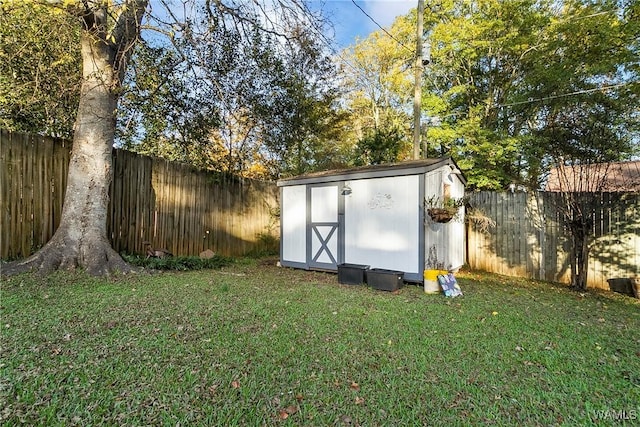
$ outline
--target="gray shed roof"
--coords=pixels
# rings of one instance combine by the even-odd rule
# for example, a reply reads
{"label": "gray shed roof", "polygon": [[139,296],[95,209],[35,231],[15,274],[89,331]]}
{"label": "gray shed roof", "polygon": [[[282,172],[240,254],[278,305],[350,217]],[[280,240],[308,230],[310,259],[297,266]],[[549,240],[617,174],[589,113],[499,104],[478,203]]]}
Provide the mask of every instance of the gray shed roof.
{"label": "gray shed roof", "polygon": [[[419,160],[413,160],[396,163],[383,164],[317,172],[282,179],[277,182],[278,187],[306,184],[324,183],[349,180],[373,178],[412,175],[426,173],[439,168],[445,165],[450,165],[459,170],[458,166],[451,157],[444,157]],[[461,181],[466,185],[466,180],[464,176],[460,174]]]}

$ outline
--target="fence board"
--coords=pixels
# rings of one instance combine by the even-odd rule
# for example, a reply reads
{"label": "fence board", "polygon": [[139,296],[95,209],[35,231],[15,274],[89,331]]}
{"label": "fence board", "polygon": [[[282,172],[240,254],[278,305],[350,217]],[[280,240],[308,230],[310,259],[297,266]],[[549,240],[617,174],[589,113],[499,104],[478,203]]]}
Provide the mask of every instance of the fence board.
{"label": "fence board", "polygon": [[[45,161],[42,146],[47,143],[34,136],[33,139],[33,147],[31,148],[36,155],[37,161],[32,163],[31,168],[30,181],[33,183],[32,188],[33,193],[31,196],[32,200],[30,217],[32,222],[32,228],[33,238],[32,242],[35,246],[40,238],[42,227],[42,215],[36,215],[35,212],[41,212],[44,208],[44,201],[42,197],[42,184],[44,164]],[[38,247],[32,246],[31,250],[36,250]]]}
{"label": "fence board", "polygon": [[[0,230],[6,230],[11,228],[12,209],[13,204],[9,202],[13,199],[12,188],[10,184],[14,168],[12,162],[12,144],[8,143],[4,144],[0,144],[0,161],[2,164],[2,168],[0,168],[1,189],[0,198]],[[0,249],[1,253],[8,253],[12,243],[7,233],[0,233]],[[5,140],[10,141],[11,136],[6,130],[0,130],[0,140]]]}
{"label": "fence board", "polygon": [[46,138],[43,144],[39,144],[43,159],[41,169],[37,175],[40,179],[41,189],[39,194],[41,194],[41,203],[40,212],[43,214],[38,216],[41,225],[37,239],[38,242],[47,241],[47,237],[52,233],[50,219],[52,215],[52,210],[53,202],[51,198],[51,177],[53,157],[53,151],[54,141],[50,138]]}

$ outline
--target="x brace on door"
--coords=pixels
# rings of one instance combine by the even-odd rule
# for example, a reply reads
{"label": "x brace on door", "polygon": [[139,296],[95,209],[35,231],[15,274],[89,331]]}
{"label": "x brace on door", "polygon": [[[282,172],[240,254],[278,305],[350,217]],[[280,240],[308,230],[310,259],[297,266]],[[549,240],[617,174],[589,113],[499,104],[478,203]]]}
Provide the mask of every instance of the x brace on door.
{"label": "x brace on door", "polygon": [[[330,259],[333,264],[338,264],[335,258],[328,247],[328,243],[335,232],[338,228],[337,224],[330,223],[328,224],[316,224],[312,225],[312,228],[319,241],[321,246],[316,253],[313,258],[313,262],[317,262],[318,258],[322,255],[322,252],[326,252]],[[323,238],[319,230],[318,231],[318,226],[323,226],[325,227],[330,226],[332,227],[327,236]]]}

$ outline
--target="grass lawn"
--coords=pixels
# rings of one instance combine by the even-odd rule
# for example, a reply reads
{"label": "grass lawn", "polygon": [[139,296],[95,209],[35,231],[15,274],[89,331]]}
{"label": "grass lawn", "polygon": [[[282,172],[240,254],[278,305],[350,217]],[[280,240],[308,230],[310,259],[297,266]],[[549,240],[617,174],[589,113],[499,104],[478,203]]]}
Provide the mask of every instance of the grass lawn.
{"label": "grass lawn", "polygon": [[252,425],[359,425],[368,426],[459,425],[618,425],[640,423],[640,301],[620,295],[592,292],[581,294],[551,284],[474,272],[457,275],[465,296],[455,299],[425,294],[416,286],[405,286],[397,294],[338,284],[336,275],[279,268],[262,261],[243,261],[215,270],[143,274],[108,280],[89,278],[79,273],[3,278],[1,300],[0,422],[4,425]]}

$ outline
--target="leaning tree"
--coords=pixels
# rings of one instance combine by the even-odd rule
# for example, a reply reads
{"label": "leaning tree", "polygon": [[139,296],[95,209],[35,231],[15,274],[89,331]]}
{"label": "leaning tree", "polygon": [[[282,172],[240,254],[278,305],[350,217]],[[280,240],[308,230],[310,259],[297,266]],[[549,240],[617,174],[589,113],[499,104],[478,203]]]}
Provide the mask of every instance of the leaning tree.
{"label": "leaning tree", "polygon": [[[60,224],[50,241],[32,256],[3,265],[2,274],[9,275],[32,270],[48,273],[58,269],[84,268],[91,275],[108,275],[115,272],[129,273],[132,269],[111,246],[107,234],[107,218],[110,186],[112,179],[112,156],[118,104],[127,65],[140,38],[144,17],[149,15],[149,0],[32,0],[33,6],[48,7],[51,13],[65,13],[77,18],[80,26],[82,77],[79,103],[75,122],[67,185]],[[297,20],[313,24],[307,9],[302,0],[281,0],[274,2],[215,1],[195,2],[190,7],[179,8],[184,17],[176,15],[168,6],[156,22],[166,25],[163,35],[173,38],[177,32],[189,31],[189,22],[184,11],[197,9],[212,17],[212,24],[247,26],[273,33]],[[9,5],[23,6],[24,0],[10,0]],[[153,3],[154,8],[165,4],[161,1]]]}

